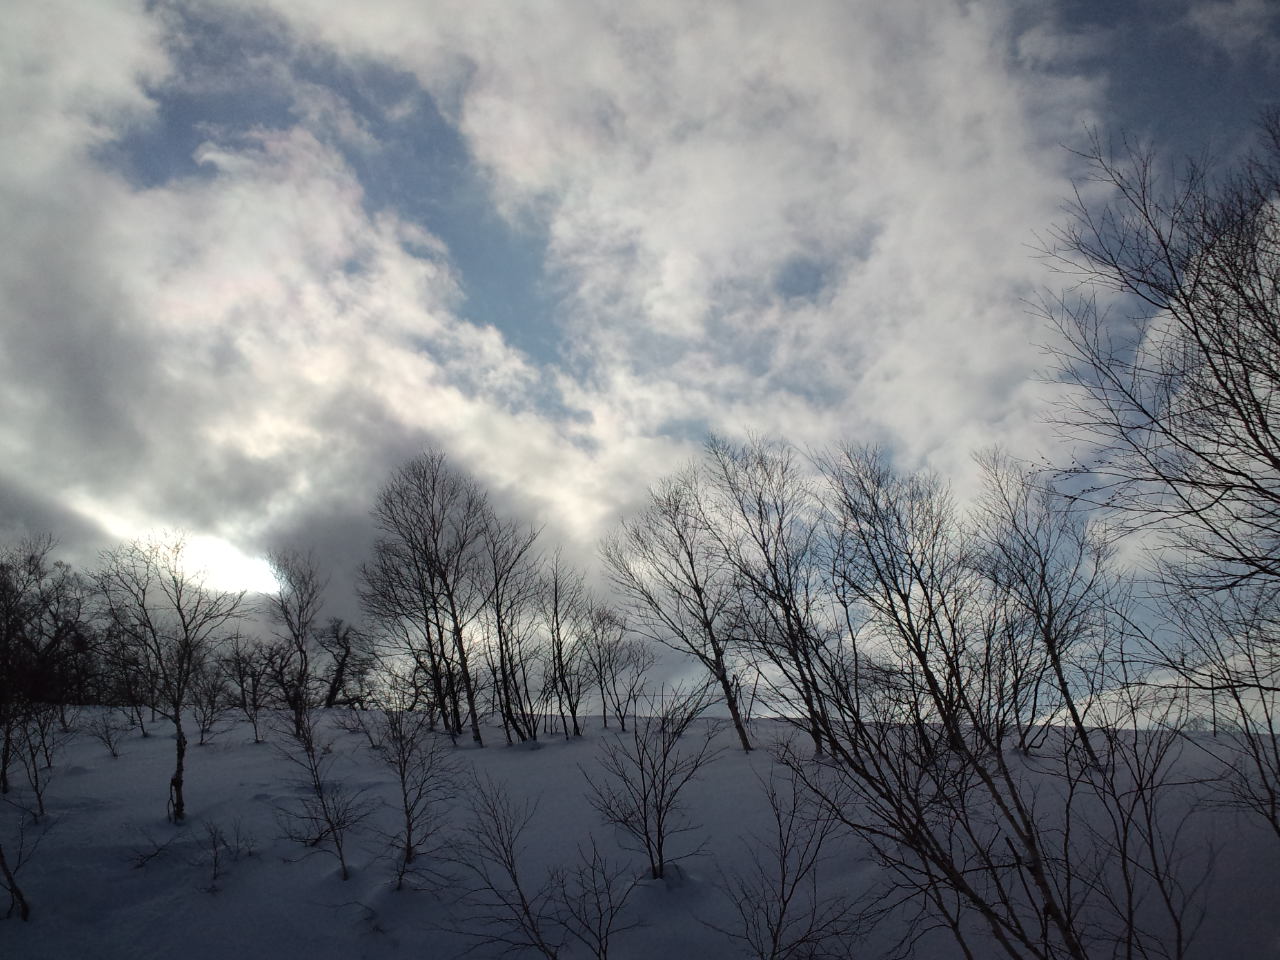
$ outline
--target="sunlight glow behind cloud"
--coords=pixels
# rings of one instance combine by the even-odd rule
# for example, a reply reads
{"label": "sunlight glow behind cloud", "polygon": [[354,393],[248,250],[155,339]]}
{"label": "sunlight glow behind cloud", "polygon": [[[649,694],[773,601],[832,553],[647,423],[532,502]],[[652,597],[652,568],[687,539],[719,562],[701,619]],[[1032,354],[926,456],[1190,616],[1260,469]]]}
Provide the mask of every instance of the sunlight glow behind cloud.
{"label": "sunlight glow behind cloud", "polygon": [[266,558],[249,556],[225,540],[207,535],[198,535],[187,541],[184,556],[189,572],[203,574],[206,586],[215,590],[246,591],[253,593],[273,593],[278,589],[277,582]]}

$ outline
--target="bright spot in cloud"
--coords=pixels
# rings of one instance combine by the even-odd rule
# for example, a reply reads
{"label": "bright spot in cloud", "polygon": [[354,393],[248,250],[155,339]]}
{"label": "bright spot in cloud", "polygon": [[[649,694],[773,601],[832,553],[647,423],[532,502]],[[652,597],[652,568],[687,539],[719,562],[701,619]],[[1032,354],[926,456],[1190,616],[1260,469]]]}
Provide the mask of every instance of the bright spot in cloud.
{"label": "bright spot in cloud", "polygon": [[225,540],[211,535],[199,535],[191,538],[184,548],[184,562],[189,574],[204,576],[206,587],[225,591],[275,592],[277,583],[267,559],[250,556]]}

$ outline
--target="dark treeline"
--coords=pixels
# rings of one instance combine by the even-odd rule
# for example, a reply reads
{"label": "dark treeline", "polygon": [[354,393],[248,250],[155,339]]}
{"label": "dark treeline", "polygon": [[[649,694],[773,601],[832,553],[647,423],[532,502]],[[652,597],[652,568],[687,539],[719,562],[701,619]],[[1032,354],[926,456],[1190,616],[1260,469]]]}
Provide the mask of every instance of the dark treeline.
{"label": "dark treeline", "polygon": [[[70,723],[68,708],[88,703],[116,707],[144,734],[157,718],[172,725],[178,741],[170,813],[181,820],[187,722],[204,737],[222,712],[234,710],[257,726],[265,710],[283,711],[298,742],[307,743],[314,709],[389,704],[458,742],[497,728],[508,743],[581,735],[588,726],[633,728],[660,647],[702,678],[690,702],[720,702],[744,751],[753,749],[751,717],[766,714],[793,722],[800,736],[779,757],[813,817],[857,836],[886,871],[883,904],[917,911],[908,937],[941,926],[968,954],[979,936],[1009,957],[1184,956],[1192,943],[1205,863],[1191,863],[1176,842],[1193,810],[1224,799],[1260,817],[1280,836],[1280,756],[1275,727],[1280,675],[1277,545],[1280,540],[1280,118],[1267,117],[1260,150],[1234,170],[1215,176],[1197,167],[1163,188],[1150,153],[1095,150],[1088,158],[1114,198],[1106,208],[1080,207],[1044,251],[1080,284],[1044,306],[1065,398],[1049,415],[1079,452],[1067,467],[1033,469],[998,450],[980,454],[981,493],[961,504],[940,476],[896,469],[882,450],[851,445],[803,452],[782,438],[709,439],[699,460],[654,484],[643,507],[604,539],[598,556],[613,590],[600,597],[538,529],[501,515],[475,479],[430,449],[396,469],[371,505],[379,537],[359,576],[363,624],[321,619],[326,579],[311,556],[296,552],[271,557],[280,589],[264,599],[209,590],[182,563],[181,539],[125,544],[84,574],[56,561],[48,537],[8,546],[0,557],[0,790],[46,726]],[[1178,764],[1189,749],[1218,761],[1212,776],[1188,784]],[[1127,316],[1115,321],[1098,304],[1119,291]],[[247,634],[248,613],[266,612],[266,636]]]}

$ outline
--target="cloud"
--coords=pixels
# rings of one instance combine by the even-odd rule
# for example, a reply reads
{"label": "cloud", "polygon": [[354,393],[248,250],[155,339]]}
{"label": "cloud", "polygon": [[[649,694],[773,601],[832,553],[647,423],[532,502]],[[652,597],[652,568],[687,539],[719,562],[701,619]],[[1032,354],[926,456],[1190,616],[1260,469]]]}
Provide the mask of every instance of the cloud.
{"label": "cloud", "polygon": [[[187,526],[249,548],[305,539],[363,550],[354,534],[389,467],[432,441],[480,476],[504,504],[544,520],[587,558],[595,537],[655,479],[695,451],[703,431],[764,430],[814,445],[842,438],[888,440],[906,462],[964,471],[971,449],[999,438],[1028,454],[1040,443],[1037,336],[1021,300],[1047,279],[1025,246],[1067,191],[1071,157],[1058,146],[1094,115],[1100,88],[1050,21],[1029,41],[1009,4],[810,4],[802,16],[774,4],[511,4],[382,2],[335,6],[284,0],[218,6],[86,3],[59,11],[56,36],[40,5],[28,5],[10,37],[0,129],[31,130],[0,167],[0,215],[15,225],[0,263],[0,293],[13,312],[3,327],[3,397],[16,416],[0,427],[0,482],[43,488],[116,527]],[[545,238],[545,284],[556,296],[557,362],[535,360],[514,347],[508,331],[466,319],[462,269],[430,218],[377,200],[365,163],[414,122],[412,92],[364,97],[359,79],[379,70],[420,86],[454,127],[496,214]],[[188,119],[184,152],[142,177],[121,158],[189,113],[216,104],[220,112]]]}
{"label": "cloud", "polygon": [[1192,2],[1187,9],[1185,22],[1214,47],[1234,59],[1245,59],[1254,53],[1273,58],[1280,54],[1280,40],[1277,36],[1277,28],[1280,17],[1275,6],[1267,0],[1204,0],[1204,2]]}
{"label": "cloud", "polygon": [[[1059,69],[1054,85],[1011,53],[1011,29],[1000,6],[812,5],[800,19],[770,5],[652,5],[576,8],[570,29],[553,16],[465,14],[414,51],[361,25],[315,27],[340,48],[384,51],[431,85],[445,67],[431,51],[461,49],[467,68],[457,121],[508,215],[546,218],[550,266],[565,291],[564,322],[594,398],[581,400],[605,423],[601,408],[624,410],[634,431],[653,434],[675,416],[730,430],[766,424],[816,440],[833,432],[887,437],[920,458],[980,441],[995,422],[1023,443],[1034,442],[1036,397],[1021,386],[1038,361],[1021,301],[1043,278],[1025,248],[1033,230],[1055,218],[1070,160],[1057,144],[1089,117],[1097,88]],[[800,299],[779,295],[777,277],[798,259],[820,265],[821,287]]]}
{"label": "cloud", "polygon": [[[36,484],[78,512],[64,517],[69,530],[98,521],[120,537],[156,526],[181,526],[261,549],[264,540],[301,538],[300,523],[321,513],[344,529],[352,512],[362,516],[390,466],[433,438],[467,452],[486,438],[509,452],[513,480],[523,451],[554,446],[556,427],[530,413],[530,395],[544,380],[495,330],[464,323],[453,312],[461,294],[446,251],[432,234],[389,211],[366,210],[362,185],[331,141],[343,105],[330,96],[290,127],[217,131],[193,152],[196,173],[144,188],[103,163],[95,148],[146,121],[155,104],[148,91],[166,75],[165,43],[148,23],[126,38],[94,97],[60,57],[78,57],[80,42],[53,44],[46,65],[15,77],[14,112],[41,109],[63,117],[27,149],[40,160],[33,170],[4,164],[3,216],[12,227],[0,271],[0,287],[9,310],[3,329],[3,390],[9,415],[0,430],[6,460],[0,481],[17,489]],[[338,124],[338,138],[350,141],[351,124]]]}

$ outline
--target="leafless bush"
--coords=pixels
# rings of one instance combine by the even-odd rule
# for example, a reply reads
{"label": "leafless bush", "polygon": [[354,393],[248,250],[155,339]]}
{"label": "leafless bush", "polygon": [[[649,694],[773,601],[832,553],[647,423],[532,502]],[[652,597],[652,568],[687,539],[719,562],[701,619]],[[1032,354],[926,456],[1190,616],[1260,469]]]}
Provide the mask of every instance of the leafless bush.
{"label": "leafless bush", "polygon": [[221,726],[234,708],[227,682],[218,664],[207,662],[199,668],[192,684],[191,705],[199,734],[198,745],[203,746],[212,741],[221,731]]}
{"label": "leafless bush", "polygon": [[261,719],[268,704],[268,666],[267,653],[260,641],[250,642],[237,635],[232,639],[230,648],[221,665],[230,685],[230,695],[235,707],[251,723],[255,743],[262,743]]}
{"label": "leafless bush", "polygon": [[373,801],[363,789],[356,789],[334,776],[333,742],[325,738],[320,728],[320,718],[316,710],[309,709],[290,713],[288,729],[283,730],[281,752],[299,774],[298,781],[307,793],[293,805],[277,808],[278,821],[286,838],[318,851],[328,852],[338,860],[343,881],[348,880],[350,873],[346,853],[348,835],[363,823],[373,810]]}
{"label": "leafless bush", "polygon": [[256,844],[255,838],[244,831],[242,821],[237,817],[229,835],[217,821],[206,821],[203,825],[203,837],[201,843],[202,858],[197,862],[209,870],[209,884],[203,888],[205,892],[216,893],[221,889],[220,882],[227,872],[227,865],[253,855]]}
{"label": "leafless bush", "polygon": [[431,730],[433,717],[427,712],[405,709],[407,687],[393,683],[391,696],[382,707],[362,715],[376,751],[395,776],[398,829],[386,837],[395,854],[396,888],[400,889],[408,882],[416,886],[441,881],[443,876],[434,864],[424,865],[423,855],[439,853],[435,842],[441,821],[456,794],[460,768],[448,741]]}
{"label": "leafless bush", "polygon": [[88,734],[107,748],[112,758],[118,758],[120,743],[126,733],[133,725],[128,716],[113,708],[103,707],[92,712],[85,724],[85,729]]}
{"label": "leafless bush", "polygon": [[143,838],[146,842],[146,846],[133,848],[128,861],[134,869],[144,869],[153,861],[165,857],[171,846],[177,838],[177,835],[172,835],[166,840],[158,841],[143,831]]}
{"label": "leafless bush", "polygon": [[724,876],[725,890],[735,909],[734,927],[710,926],[739,943],[753,960],[834,960],[849,956],[854,938],[859,931],[853,903],[845,896],[820,893],[819,868],[830,859],[828,844],[839,824],[794,777],[783,780],[772,778],[764,784],[772,815],[770,834],[742,838],[743,846],[750,851],[751,865],[747,871]]}
{"label": "leafless bush", "polygon": [[719,726],[710,723],[695,731],[690,728],[711,703],[712,684],[708,683],[690,692],[678,687],[647,697],[648,714],[637,718],[630,734],[607,737],[602,741],[601,773],[593,776],[585,771],[592,805],[608,823],[620,829],[631,844],[647,856],[652,878],[663,879],[668,865],[698,853],[700,846],[673,855],[670,841],[695,831],[695,825],[686,818],[681,796],[685,788],[719,753],[711,746]]}
{"label": "leafless bush", "polygon": [[589,838],[589,850],[578,849],[578,860],[571,868],[554,870],[551,875],[552,894],[557,910],[557,922],[564,928],[570,939],[581,945],[596,960],[606,960],[613,937],[637,926],[639,921],[622,922],[623,911],[637,884],[635,874],[624,866],[611,863],[599,850],[594,838]]}
{"label": "leafless bush", "polygon": [[378,710],[369,710],[344,708],[326,711],[329,718],[335,726],[349,734],[363,738],[371,751],[379,754],[383,747],[379,725],[375,721]]}
{"label": "leafless bush", "polygon": [[7,836],[0,836],[0,887],[8,894],[9,904],[5,914],[6,919],[17,913],[22,921],[29,921],[32,912],[30,903],[18,881],[17,874],[32,860],[48,828],[37,828],[29,823],[24,811],[12,804],[8,804],[10,808],[19,810],[19,815],[13,818],[14,826],[12,833]]}
{"label": "leafless bush", "polygon": [[469,912],[466,922],[458,930],[478,946],[488,946],[505,955],[523,951],[551,960],[557,960],[564,943],[564,932],[555,925],[551,889],[547,883],[535,885],[522,872],[523,837],[535,814],[536,804],[529,801],[516,803],[493,781],[476,777],[471,789],[472,819],[465,839],[458,844],[457,861],[469,879],[463,901]]}
{"label": "leafless bush", "polygon": [[71,736],[71,732],[61,729],[58,706],[46,704],[27,704],[17,723],[15,743],[17,757],[31,791],[32,806],[27,808],[31,818],[38,820],[46,815],[44,798],[52,778],[53,760]]}
{"label": "leafless bush", "polygon": [[458,845],[457,860],[469,882],[462,903],[470,910],[466,922],[455,929],[473,942],[473,949],[487,947],[501,954],[537,955],[548,960],[557,960],[573,942],[583,947],[597,960],[607,960],[612,937],[637,925],[622,920],[623,911],[636,883],[634,876],[607,861],[592,839],[588,853],[579,848],[577,862],[570,868],[554,868],[534,882],[523,868],[524,838],[536,812],[535,802],[515,802],[493,781],[477,777],[472,784],[473,817],[465,839]]}
{"label": "leafless bush", "polygon": [[224,871],[224,852],[226,848],[226,839],[220,826],[213,822],[205,822],[204,827],[205,834],[202,846],[207,855],[208,866],[210,873],[209,884],[204,888],[206,893],[215,893],[219,891],[219,883]]}

